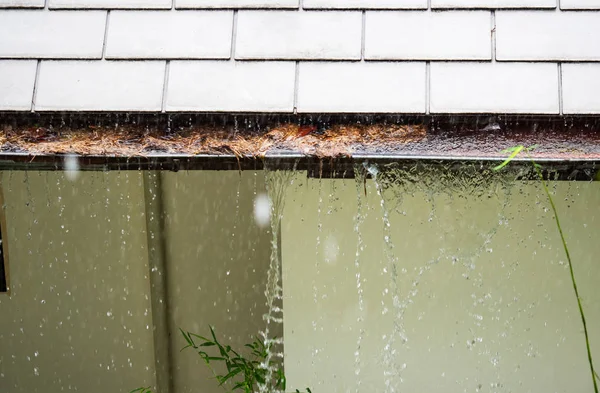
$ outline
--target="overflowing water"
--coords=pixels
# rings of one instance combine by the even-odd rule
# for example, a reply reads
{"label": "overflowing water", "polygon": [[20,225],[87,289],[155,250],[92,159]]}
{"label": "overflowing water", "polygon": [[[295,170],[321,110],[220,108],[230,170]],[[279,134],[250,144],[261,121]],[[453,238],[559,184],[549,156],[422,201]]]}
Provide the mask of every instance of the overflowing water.
{"label": "overflowing water", "polygon": [[[2,245],[8,247],[5,260],[10,295],[0,293],[0,393],[47,391],[129,391],[143,385],[166,393],[222,392],[205,362],[191,350],[178,351],[186,344],[178,328],[205,336],[212,325],[220,341],[247,355],[245,344],[256,338],[268,349],[256,366],[265,371],[265,380],[255,384],[256,393],[284,392],[273,386],[278,370],[285,370],[288,392],[308,388],[313,392],[591,392],[582,328],[568,273],[568,267],[547,200],[538,181],[521,181],[523,168],[494,172],[477,164],[409,165],[356,164],[353,179],[315,178],[296,170],[266,170],[262,172],[146,172],[140,171],[82,172],[71,162],[64,172],[7,171],[2,173],[3,209]],[[600,299],[595,289],[600,272],[597,256],[600,251],[600,193],[596,182],[550,182],[569,245],[589,327],[593,354],[600,359]],[[227,368],[217,363],[213,372],[227,374]]]}
{"label": "overflowing water", "polygon": [[274,388],[271,382],[275,377],[274,373],[283,358],[283,337],[276,337],[273,332],[272,324],[282,325],[284,321],[283,314],[283,291],[281,279],[281,268],[282,264],[280,247],[281,223],[285,201],[285,192],[291,180],[293,172],[289,171],[278,171],[274,172],[267,172],[266,185],[270,200],[272,201],[271,212],[271,251],[269,267],[267,273],[267,284],[265,292],[267,308],[267,312],[263,317],[266,324],[264,330],[260,332],[266,351],[266,355],[259,367],[266,369],[265,380],[258,383],[259,393],[278,393],[282,390]]}

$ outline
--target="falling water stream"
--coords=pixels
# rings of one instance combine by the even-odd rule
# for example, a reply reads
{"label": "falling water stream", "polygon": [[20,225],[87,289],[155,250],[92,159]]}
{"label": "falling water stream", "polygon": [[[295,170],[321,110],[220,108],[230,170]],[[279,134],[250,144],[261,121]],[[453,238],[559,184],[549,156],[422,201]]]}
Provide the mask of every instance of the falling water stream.
{"label": "falling water stream", "polygon": [[356,270],[356,279],[357,297],[359,312],[357,320],[358,325],[360,326],[356,344],[356,350],[354,354],[355,360],[355,373],[357,380],[355,392],[358,393],[361,391],[361,358],[360,358],[362,342],[365,334],[364,319],[364,297],[363,280],[360,267],[361,259],[361,255],[364,250],[363,238],[361,232],[366,213],[363,208],[363,191],[366,195],[366,169],[360,166],[355,166],[355,182],[357,198],[357,212],[355,220],[354,230],[357,238],[357,242],[354,265]]}
{"label": "falling water stream", "polygon": [[384,274],[389,276],[389,288],[383,288],[384,293],[391,296],[394,310],[393,330],[384,338],[385,342],[383,359],[384,367],[383,374],[385,382],[386,392],[395,393],[398,388],[398,384],[402,381],[401,374],[405,364],[399,367],[397,363],[397,351],[395,347],[396,338],[400,338],[402,343],[406,343],[408,339],[405,332],[402,319],[404,306],[400,299],[400,290],[398,284],[398,259],[395,254],[394,249],[394,244],[391,237],[391,225],[389,213],[383,193],[382,185],[378,180],[379,169],[376,166],[365,164],[368,172],[373,178],[380,201],[382,218],[385,249],[385,254],[387,261],[387,265],[383,270]]}
{"label": "falling water stream", "polygon": [[[161,372],[173,372],[173,393],[219,392],[196,354],[177,351],[182,347],[178,327],[202,334],[213,324],[220,338],[239,349],[254,335],[269,349],[260,366],[268,374],[256,393],[284,393],[271,387],[278,369],[285,369],[288,392],[309,387],[314,393],[481,392],[590,392],[580,327],[564,259],[546,202],[536,182],[513,180],[523,174],[516,168],[499,173],[471,164],[457,170],[451,165],[392,165],[358,164],[352,180],[305,176],[306,172],[270,169],[245,173],[153,172],[154,190],[162,181],[164,228],[154,227],[147,237],[143,227],[160,219],[144,205],[144,173],[139,171],[79,172],[72,167],[68,172],[3,172],[2,181],[8,230],[5,238],[11,260],[11,302],[0,294],[0,314],[9,315],[0,322],[0,392],[25,393],[42,386],[100,393],[102,380],[116,390],[155,383],[159,341],[175,350],[159,359],[174,363]],[[596,353],[600,319],[597,290],[600,215],[597,183],[553,182],[551,188],[565,216],[565,228],[571,243]],[[168,287],[168,300],[156,297],[156,268]],[[165,312],[166,338],[156,329],[158,311]],[[157,255],[156,238],[165,240],[164,260],[147,258]],[[147,194],[150,204],[160,194]]]}
{"label": "falling water stream", "polygon": [[274,372],[283,358],[283,337],[274,337],[272,333],[272,324],[283,324],[283,290],[281,280],[281,268],[282,264],[280,247],[281,225],[285,203],[285,193],[292,179],[293,171],[266,171],[266,188],[271,201],[271,250],[270,261],[267,276],[267,286],[265,292],[268,311],[263,317],[266,323],[265,329],[260,332],[267,354],[261,366],[267,370],[264,383],[258,383],[259,393],[279,393],[280,389],[273,391],[271,382],[275,376]]}

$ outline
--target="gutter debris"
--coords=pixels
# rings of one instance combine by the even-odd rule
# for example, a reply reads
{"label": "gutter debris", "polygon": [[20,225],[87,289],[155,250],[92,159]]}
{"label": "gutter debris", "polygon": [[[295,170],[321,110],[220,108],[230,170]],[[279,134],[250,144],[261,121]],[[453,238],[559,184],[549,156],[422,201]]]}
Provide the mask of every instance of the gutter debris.
{"label": "gutter debris", "polygon": [[562,117],[436,116],[406,118],[397,116],[342,116],[212,115],[192,114],[170,115],[140,114],[136,115],[96,114],[0,114],[0,169],[61,169],[64,155],[77,155],[83,170],[142,169],[179,170],[187,169],[226,170],[259,169],[269,165],[279,168],[289,167],[306,169],[320,175],[324,172],[352,172],[353,165],[360,161],[413,164],[419,161],[437,161],[457,165],[467,162],[474,162],[501,161],[508,155],[502,150],[519,145],[536,147],[527,157],[523,155],[513,160],[529,164],[529,157],[552,166],[565,174],[565,178],[593,179],[600,165],[600,129],[595,118],[586,117],[566,119]]}
{"label": "gutter debris", "polygon": [[154,154],[183,154],[188,155],[209,154],[214,155],[231,154],[241,158],[260,158],[273,151],[292,151],[304,155],[318,157],[329,157],[350,156],[356,151],[388,152],[399,146],[422,141],[426,136],[426,128],[420,125],[384,125],[353,126],[337,125],[321,131],[316,126],[287,124],[275,127],[265,132],[237,132],[224,128],[194,127],[170,133],[142,129],[132,126],[109,128],[90,126],[85,129],[53,129],[41,127],[34,127],[17,130],[6,128],[0,138],[0,151],[36,155],[60,154],[99,155],[130,157],[144,157]]}

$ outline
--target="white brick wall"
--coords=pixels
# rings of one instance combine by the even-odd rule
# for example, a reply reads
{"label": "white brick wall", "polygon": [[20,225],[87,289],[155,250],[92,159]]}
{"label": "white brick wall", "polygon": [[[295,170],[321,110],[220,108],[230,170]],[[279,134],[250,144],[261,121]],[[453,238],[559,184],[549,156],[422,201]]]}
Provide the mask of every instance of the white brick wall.
{"label": "white brick wall", "polygon": [[424,113],[426,106],[426,74],[425,63],[419,62],[402,63],[394,62],[352,63],[326,62],[300,62],[297,106],[298,112],[313,112],[364,113],[375,112]]}
{"label": "white brick wall", "polygon": [[466,8],[479,8],[492,9],[515,8],[556,8],[557,3],[556,0],[431,0],[431,6],[435,9],[444,9],[451,8],[455,9]]}
{"label": "white brick wall", "polygon": [[583,64],[562,64],[562,82],[563,104],[563,110],[565,114],[600,114],[600,64],[581,63]]}
{"label": "white brick wall", "polygon": [[235,58],[242,59],[361,59],[362,16],[360,12],[351,11],[347,12],[329,11],[325,12],[315,11],[298,12],[290,11],[240,11],[238,15]]}
{"label": "white brick wall", "polygon": [[544,11],[497,11],[496,16],[496,56],[498,60],[568,60],[572,61],[591,60],[600,60],[600,12],[566,12]]}
{"label": "white brick wall", "polygon": [[48,0],[50,9],[119,9],[167,9],[172,7],[172,0]]}
{"label": "white brick wall", "polygon": [[77,13],[65,11],[50,12],[39,10],[7,10],[0,12],[0,58],[101,58],[104,39],[106,12],[102,11],[92,11]]}
{"label": "white brick wall", "polygon": [[427,9],[427,0],[303,0],[303,7],[306,9]]}
{"label": "white brick wall", "polygon": [[177,12],[165,11],[114,11],[110,16],[106,46],[106,58],[134,59],[143,58],[186,58],[190,59],[199,58],[229,58],[231,53],[233,11],[181,11]]}
{"label": "white brick wall", "polygon": [[[599,114],[600,20],[600,0],[558,0],[530,0],[301,0],[281,0],[46,0],[0,0],[0,110],[29,110],[33,89],[38,93],[34,110],[108,110],[247,112],[425,113],[428,108],[432,113],[560,113],[559,102],[565,114]],[[37,60],[42,60],[36,81]],[[562,67],[562,85],[557,71]]]}
{"label": "white brick wall", "polygon": [[394,59],[411,60],[415,59],[424,60],[491,59],[491,14],[487,11],[432,12],[424,11],[407,11],[402,12],[378,11],[366,13],[365,44],[365,59],[387,60]]}
{"label": "white brick wall", "polygon": [[559,113],[558,74],[557,64],[545,63],[534,64],[526,63],[431,63],[431,75],[430,110],[434,113]]}
{"label": "white brick wall", "polygon": [[173,61],[170,65],[165,110],[170,111],[234,112],[292,112],[294,103],[295,62],[239,62],[217,61]]}
{"label": "white brick wall", "polygon": [[297,8],[299,5],[299,0],[175,0],[176,8],[253,8]]}
{"label": "white brick wall", "polygon": [[37,8],[43,8],[46,0],[0,0],[0,8],[11,7]]}
{"label": "white brick wall", "polygon": [[40,66],[34,110],[43,111],[161,111],[165,71],[165,61],[145,61],[141,62],[123,61],[42,61]]}
{"label": "white brick wall", "polygon": [[27,111],[31,109],[35,78],[37,65],[37,61],[25,60],[0,60],[0,110],[18,110]]}
{"label": "white brick wall", "polygon": [[600,10],[600,0],[560,0],[560,8],[566,10],[572,9],[573,10]]}

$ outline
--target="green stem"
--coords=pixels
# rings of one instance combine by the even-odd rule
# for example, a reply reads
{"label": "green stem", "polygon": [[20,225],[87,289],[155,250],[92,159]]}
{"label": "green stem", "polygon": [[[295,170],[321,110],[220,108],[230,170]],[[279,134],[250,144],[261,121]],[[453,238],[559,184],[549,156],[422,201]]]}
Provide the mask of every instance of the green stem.
{"label": "green stem", "polygon": [[588,359],[595,393],[598,393],[598,387],[596,379],[597,375],[595,371],[592,357],[586,320],[574,273],[573,266],[570,255],[560,222],[556,207],[545,180],[544,179],[541,171],[536,163],[532,160],[531,160],[536,171],[540,179],[553,211],[555,220],[561,239],[568,263],[572,284],[576,296],[584,331]]}

